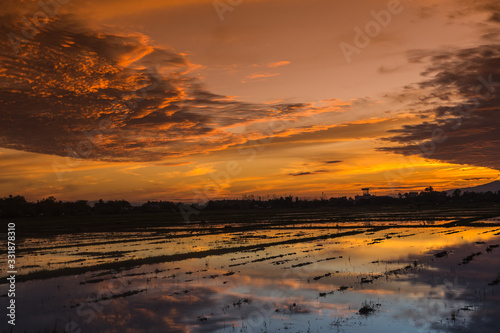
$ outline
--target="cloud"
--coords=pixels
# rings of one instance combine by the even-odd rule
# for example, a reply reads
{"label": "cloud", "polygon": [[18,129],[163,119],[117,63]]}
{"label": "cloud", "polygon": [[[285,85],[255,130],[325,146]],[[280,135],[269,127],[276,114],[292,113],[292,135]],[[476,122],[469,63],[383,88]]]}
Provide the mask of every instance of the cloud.
{"label": "cloud", "polygon": [[294,173],[288,174],[291,176],[299,176],[310,175],[314,174],[311,172],[297,172],[299,173]]}
{"label": "cloud", "polygon": [[159,163],[156,165],[161,166],[172,167],[188,165],[193,164],[195,163],[192,161],[190,162],[171,162]]}
{"label": "cloud", "polygon": [[[94,30],[73,16],[61,14],[45,21],[32,36],[26,33],[24,17],[30,17],[34,14],[17,2],[10,2],[0,19],[0,74],[0,113],[3,120],[0,124],[0,147],[38,153],[106,161],[156,161],[220,150],[249,141],[290,132],[308,131],[315,124],[301,123],[311,115],[339,111],[330,105],[319,107],[306,103],[270,105],[246,102],[208,91],[194,73],[197,67],[188,60],[185,55],[174,50],[153,45],[145,35],[113,30]],[[254,79],[278,75],[266,73],[248,77]],[[278,129],[272,128],[272,124],[278,121],[283,125]],[[245,130],[230,131],[237,127]]]}
{"label": "cloud", "polygon": [[494,180],[497,178],[491,177],[477,177],[473,178],[465,178],[464,181],[475,181],[490,180]]}
{"label": "cloud", "polygon": [[334,160],[330,161],[326,161],[323,163],[328,164],[334,164],[341,163],[344,161],[337,160]]}
{"label": "cloud", "polygon": [[399,145],[381,148],[381,150],[410,155],[414,154],[433,159],[451,163],[473,165],[500,169],[500,136],[498,132],[500,125],[500,49],[498,44],[489,44],[475,47],[445,51],[425,51],[411,52],[410,61],[421,62],[430,61],[430,66],[421,74],[429,79],[420,82],[416,89],[430,93],[419,101],[422,105],[430,108],[425,113],[424,121],[418,124],[404,126],[400,129],[388,131],[396,135],[385,139]]}
{"label": "cloud", "polygon": [[402,66],[390,67],[384,66],[380,66],[377,71],[382,74],[388,74],[396,72],[400,70],[401,70]]}
{"label": "cloud", "polygon": [[300,176],[313,175],[323,173],[327,173],[331,171],[322,169],[320,170],[311,171],[303,172],[291,173],[288,175],[293,176]]}
{"label": "cloud", "polygon": [[248,82],[249,80],[262,79],[263,79],[280,75],[279,73],[255,73],[245,77],[246,78],[242,80],[242,83]]}
{"label": "cloud", "polygon": [[495,0],[478,0],[474,1],[462,0],[457,1],[461,7],[453,13],[457,16],[468,15],[472,13],[485,13],[489,16],[488,20],[492,22],[500,22],[499,18],[500,12],[500,3]]}
{"label": "cloud", "polygon": [[213,167],[214,166],[206,165],[198,166],[195,168],[186,173],[186,176],[197,176],[204,175],[208,174],[213,173],[216,171]]}
{"label": "cloud", "polygon": [[278,62],[274,62],[267,65],[267,67],[271,68],[275,68],[288,65],[292,62],[288,61],[280,61]]}

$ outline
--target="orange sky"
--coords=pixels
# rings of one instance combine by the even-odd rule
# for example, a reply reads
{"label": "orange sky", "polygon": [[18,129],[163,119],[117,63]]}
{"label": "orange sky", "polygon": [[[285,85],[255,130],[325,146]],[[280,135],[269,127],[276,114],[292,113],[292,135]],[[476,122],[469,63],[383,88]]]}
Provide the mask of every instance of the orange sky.
{"label": "orange sky", "polygon": [[377,194],[393,194],[433,186],[438,189],[473,186],[498,179],[500,166],[498,125],[500,73],[500,5],[494,0],[397,1],[361,0],[352,2],[323,0],[166,1],[92,0],[53,1],[42,7],[37,1],[8,1],[2,16],[0,30],[0,116],[0,195],[21,194],[33,201],[51,195],[63,200],[81,199],[174,200],[190,200],[290,193],[308,197],[354,195],[367,185]]}

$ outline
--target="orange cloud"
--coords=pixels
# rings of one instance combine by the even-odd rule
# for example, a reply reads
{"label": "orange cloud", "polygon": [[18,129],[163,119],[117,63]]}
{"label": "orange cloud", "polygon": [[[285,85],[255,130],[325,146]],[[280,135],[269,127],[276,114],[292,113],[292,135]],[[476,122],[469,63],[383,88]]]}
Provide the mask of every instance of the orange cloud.
{"label": "orange cloud", "polygon": [[242,83],[248,82],[248,80],[251,80],[260,79],[272,77],[280,75],[279,73],[255,73],[245,77],[246,78],[242,80]]}
{"label": "orange cloud", "polygon": [[271,68],[275,68],[283,66],[285,66],[291,63],[290,61],[281,61],[277,62],[274,62],[267,65],[267,67]]}
{"label": "orange cloud", "polygon": [[[31,42],[18,45],[20,54],[15,57],[6,53],[1,54],[0,70],[5,74],[3,84],[0,88],[1,112],[5,120],[0,125],[1,147],[54,155],[106,161],[154,161],[216,151],[257,139],[276,136],[286,136],[301,132],[315,131],[320,121],[326,129],[336,121],[328,115],[343,110],[349,104],[333,99],[316,105],[308,103],[288,103],[270,104],[245,102],[206,90],[201,80],[190,74],[195,66],[181,53],[152,45],[145,35],[107,32],[92,29],[68,16],[62,16],[50,22],[50,29],[42,30]],[[4,16],[1,32],[8,32],[18,26],[17,17]],[[276,76],[278,73],[256,73],[247,77],[252,80]],[[12,50],[9,40],[2,36],[0,43],[5,50]],[[278,121],[282,126],[278,129],[269,127]]]}

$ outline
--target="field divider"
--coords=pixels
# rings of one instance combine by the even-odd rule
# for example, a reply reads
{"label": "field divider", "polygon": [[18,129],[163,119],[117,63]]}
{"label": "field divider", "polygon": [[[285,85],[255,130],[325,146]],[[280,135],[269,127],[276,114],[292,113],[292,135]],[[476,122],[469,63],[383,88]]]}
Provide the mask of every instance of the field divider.
{"label": "field divider", "polygon": [[[85,267],[71,267],[54,270],[44,270],[16,276],[16,280],[19,282],[54,278],[58,277],[83,274],[91,271],[110,270],[129,270],[144,265],[159,264],[159,263],[180,261],[188,259],[197,259],[215,255],[221,255],[235,252],[246,251],[266,247],[291,244],[349,236],[360,234],[367,231],[364,227],[363,230],[357,230],[340,233],[330,234],[319,236],[301,238],[269,243],[235,247],[222,249],[214,249],[196,252],[185,253],[170,255],[165,255],[134,259],[101,264]],[[0,279],[0,286],[8,282],[4,279]]]}

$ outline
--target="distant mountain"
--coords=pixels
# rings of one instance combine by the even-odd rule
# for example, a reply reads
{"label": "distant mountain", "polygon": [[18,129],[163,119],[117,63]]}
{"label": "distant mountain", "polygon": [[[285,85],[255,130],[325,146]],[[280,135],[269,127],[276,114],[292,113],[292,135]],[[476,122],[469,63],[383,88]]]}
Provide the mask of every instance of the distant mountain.
{"label": "distant mountain", "polygon": [[[497,180],[489,183],[473,187],[464,188],[460,188],[460,189],[462,193],[467,192],[486,192],[490,191],[492,192],[496,192],[500,191],[500,181]],[[455,189],[446,191],[448,193],[454,193],[452,192],[456,190]]]}

